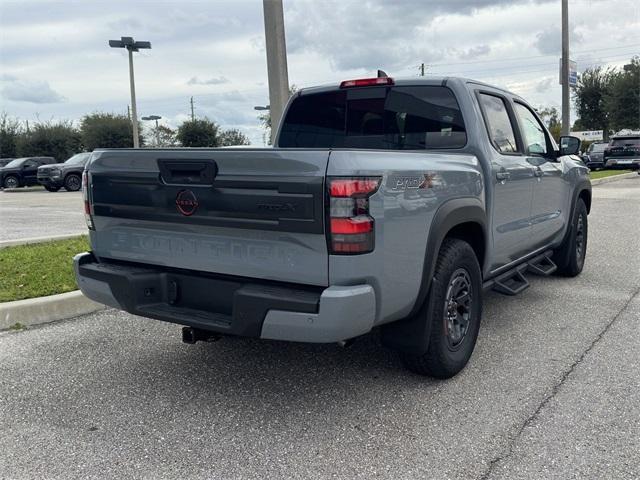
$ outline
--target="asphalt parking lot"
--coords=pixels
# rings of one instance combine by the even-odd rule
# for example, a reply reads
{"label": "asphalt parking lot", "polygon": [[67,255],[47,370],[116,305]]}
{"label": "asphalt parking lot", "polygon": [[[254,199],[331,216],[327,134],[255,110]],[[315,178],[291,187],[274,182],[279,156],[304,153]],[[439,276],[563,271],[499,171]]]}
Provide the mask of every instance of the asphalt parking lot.
{"label": "asphalt parking lot", "polygon": [[0,241],[5,241],[39,237],[72,234],[83,234],[87,232],[83,211],[81,192],[67,192],[63,190],[53,193],[40,188],[20,188],[20,189],[0,191]]}
{"label": "asphalt parking lot", "polygon": [[477,347],[469,366],[453,380],[436,382],[406,372],[394,354],[380,347],[375,334],[368,335],[346,350],[332,345],[308,345],[227,338],[212,344],[181,345],[179,327],[110,310],[21,332],[0,333],[0,478],[435,478],[563,478],[640,478],[640,176],[594,187],[586,268],[578,279],[534,278],[531,287],[516,298],[489,294]]}

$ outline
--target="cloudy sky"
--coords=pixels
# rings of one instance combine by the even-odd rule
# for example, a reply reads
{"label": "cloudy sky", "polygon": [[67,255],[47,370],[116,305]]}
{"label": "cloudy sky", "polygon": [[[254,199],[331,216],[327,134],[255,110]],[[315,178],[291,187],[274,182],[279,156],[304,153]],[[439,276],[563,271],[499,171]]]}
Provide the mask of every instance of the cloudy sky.
{"label": "cloudy sky", "polygon": [[[0,0],[0,110],[24,120],[76,119],[92,111],[126,112],[129,98],[127,51],[107,48],[107,40],[127,36],[151,41],[153,48],[136,54],[135,63],[139,115],[161,114],[167,124],[174,126],[189,116],[189,97],[194,96],[196,116],[207,116],[227,128],[241,128],[255,144],[262,144],[262,131],[252,106],[268,104],[267,78],[261,0],[162,1],[110,0],[58,1]],[[560,0],[284,0],[290,83],[301,87],[370,75],[379,67],[396,77],[417,76],[420,63],[426,63],[427,74],[461,75],[504,86],[530,100],[534,105],[559,106],[558,59],[560,52]],[[640,51],[640,0],[569,0],[572,58],[578,62],[578,70],[599,65],[621,66]]]}

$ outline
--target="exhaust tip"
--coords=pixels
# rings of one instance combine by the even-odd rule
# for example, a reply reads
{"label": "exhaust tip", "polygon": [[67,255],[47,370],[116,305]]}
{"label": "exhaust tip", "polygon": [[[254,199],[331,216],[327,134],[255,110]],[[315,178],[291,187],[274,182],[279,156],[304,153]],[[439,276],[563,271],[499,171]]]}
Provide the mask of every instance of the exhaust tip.
{"label": "exhaust tip", "polygon": [[197,340],[197,338],[196,333],[194,329],[190,327],[183,327],[182,330],[182,342],[188,344],[195,344]]}
{"label": "exhaust tip", "polygon": [[341,347],[346,349],[351,347],[355,342],[355,338],[350,338],[352,339],[343,340],[336,343]]}
{"label": "exhaust tip", "polygon": [[205,330],[189,327],[182,327],[182,342],[188,344],[194,344],[198,341],[213,342],[218,340],[222,338],[221,334]]}

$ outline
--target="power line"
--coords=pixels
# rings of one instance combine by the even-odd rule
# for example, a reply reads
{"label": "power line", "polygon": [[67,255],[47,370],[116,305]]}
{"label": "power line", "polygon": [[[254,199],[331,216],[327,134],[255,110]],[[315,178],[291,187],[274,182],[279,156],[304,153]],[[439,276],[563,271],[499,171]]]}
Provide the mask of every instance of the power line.
{"label": "power line", "polygon": [[[492,75],[492,71],[488,70],[474,74],[478,76],[478,79],[483,78],[500,78],[513,77],[524,74],[543,73],[552,73],[557,74],[558,70],[558,66],[555,64],[554,68],[548,67],[550,68],[542,69],[528,70]],[[595,62],[591,64],[590,63],[591,67],[597,66],[601,66],[605,65],[610,62]]]}
{"label": "power line", "polygon": [[[552,54],[550,54],[531,56],[513,57],[496,59],[494,60],[482,60],[466,62],[444,63],[428,64],[429,67],[450,66],[465,65],[488,63],[503,62],[517,60],[536,58],[543,58],[553,56],[558,56],[557,52]],[[580,54],[611,50],[617,50],[636,47],[640,46],[640,44],[623,45],[623,46],[577,51],[572,52],[572,54]],[[409,67],[409,69],[419,68],[421,66],[419,65],[413,67]],[[629,54],[633,54],[637,52],[629,52]]]}
{"label": "power line", "polygon": [[[475,69],[440,72],[429,72],[436,75],[453,75],[469,73],[477,73],[510,70],[521,68],[526,68],[542,66],[558,66],[558,62],[545,62],[545,63],[514,65],[506,67],[494,67],[483,68],[479,70]],[[586,62],[586,66],[595,63],[609,63],[602,60],[613,59],[622,59],[627,58],[628,54],[620,54],[611,56],[601,57],[597,60],[593,62]]]}

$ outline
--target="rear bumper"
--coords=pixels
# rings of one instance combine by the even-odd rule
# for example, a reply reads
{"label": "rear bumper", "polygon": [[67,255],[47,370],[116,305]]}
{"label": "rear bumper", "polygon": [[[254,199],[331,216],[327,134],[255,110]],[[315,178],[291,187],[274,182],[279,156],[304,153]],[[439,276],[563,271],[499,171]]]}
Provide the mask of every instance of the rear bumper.
{"label": "rear bumper", "polygon": [[606,168],[618,169],[616,168],[625,169],[632,169],[632,170],[640,168],[640,158],[634,158],[616,157],[606,159],[605,164]]}
{"label": "rear bumper", "polygon": [[97,302],[135,314],[223,334],[279,340],[319,343],[330,343],[348,339],[367,333],[373,327],[376,311],[374,290],[370,285],[311,287],[217,275],[204,275],[196,272],[165,269],[161,267],[98,262],[91,252],[74,256],[74,266],[77,282],[84,295]]}

